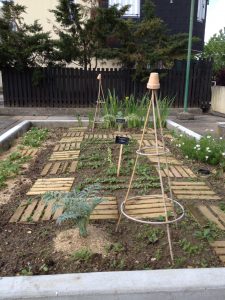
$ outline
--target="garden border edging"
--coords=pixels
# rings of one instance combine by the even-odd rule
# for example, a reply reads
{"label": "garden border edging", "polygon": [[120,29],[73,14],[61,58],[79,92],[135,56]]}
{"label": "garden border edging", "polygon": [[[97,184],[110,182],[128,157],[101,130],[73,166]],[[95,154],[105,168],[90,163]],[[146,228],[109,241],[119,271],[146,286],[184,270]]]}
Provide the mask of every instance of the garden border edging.
{"label": "garden border edging", "polygon": [[225,268],[207,268],[203,269],[181,269],[165,270],[133,271],[108,272],[69,274],[52,275],[3,277],[0,278],[0,299],[60,299],[67,300],[71,299],[82,300],[97,300],[101,299],[108,300],[172,300],[189,300],[187,299],[196,300],[212,300],[211,299],[224,300],[225,296]]}

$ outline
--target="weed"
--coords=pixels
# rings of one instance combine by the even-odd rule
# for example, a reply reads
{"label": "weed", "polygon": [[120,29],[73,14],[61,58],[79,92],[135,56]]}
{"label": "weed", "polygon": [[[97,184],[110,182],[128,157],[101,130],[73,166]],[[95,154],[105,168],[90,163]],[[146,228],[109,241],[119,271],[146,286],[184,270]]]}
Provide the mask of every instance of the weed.
{"label": "weed", "polygon": [[224,212],[225,212],[225,203],[220,203],[219,206],[220,209]]}
{"label": "weed", "polygon": [[18,174],[20,169],[25,162],[30,158],[26,156],[21,156],[23,155],[19,152],[12,152],[9,157],[4,160],[0,161],[0,188],[5,186],[6,184],[6,180],[9,178],[14,176]]}
{"label": "weed", "polygon": [[162,249],[157,249],[154,256],[158,262],[162,257]]}
{"label": "weed", "polygon": [[123,245],[121,244],[123,243],[118,242],[116,243],[115,243],[111,246],[111,250],[116,253],[119,253],[124,251],[125,249]]}
{"label": "weed", "polygon": [[199,230],[195,231],[194,236],[200,239],[204,240],[204,239],[210,242],[214,240],[218,237],[219,233],[219,230],[215,224],[211,223],[209,223],[207,227],[206,227],[201,230]]}
{"label": "weed", "polygon": [[29,276],[33,275],[32,268],[30,264],[31,263],[28,263],[26,268],[22,269],[19,273],[21,274],[19,275],[25,276]]}
{"label": "weed", "polygon": [[178,242],[178,243],[181,248],[182,248],[184,252],[190,255],[196,254],[200,253],[201,247],[200,247],[196,245],[191,244],[186,238],[183,239]]}
{"label": "weed", "polygon": [[48,129],[39,129],[35,127],[32,128],[26,133],[23,138],[22,143],[23,145],[28,146],[35,147],[39,147],[44,140],[46,140],[46,139],[48,135]]}
{"label": "weed", "polygon": [[113,259],[110,265],[111,268],[119,270],[123,270],[124,269],[126,265],[125,266],[125,261],[122,257],[121,259]]}
{"label": "weed", "polygon": [[89,249],[84,249],[86,248],[82,249],[78,251],[77,251],[72,254],[71,255],[72,260],[78,261],[87,262],[89,261],[93,254]]}
{"label": "weed", "polygon": [[78,113],[77,115],[78,127],[82,127],[83,125],[81,118],[81,117]]}
{"label": "weed", "polygon": [[138,239],[142,240],[146,240],[149,242],[147,243],[151,243],[153,244],[159,241],[159,239],[163,237],[164,235],[164,231],[158,228],[149,228],[146,230],[144,230],[138,234]]}
{"label": "weed", "polygon": [[48,272],[49,269],[47,265],[45,264],[41,265],[41,267],[39,269],[39,271]]}
{"label": "weed", "polygon": [[178,257],[174,259],[174,263],[173,267],[176,268],[183,267],[186,261],[186,258],[184,257]]}

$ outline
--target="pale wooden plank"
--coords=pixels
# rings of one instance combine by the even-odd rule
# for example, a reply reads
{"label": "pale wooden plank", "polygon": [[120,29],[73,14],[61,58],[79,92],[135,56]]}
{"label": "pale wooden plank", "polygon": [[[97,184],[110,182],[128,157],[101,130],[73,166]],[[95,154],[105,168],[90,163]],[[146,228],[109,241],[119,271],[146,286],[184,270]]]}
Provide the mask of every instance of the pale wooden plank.
{"label": "pale wooden plank", "polygon": [[194,176],[194,178],[197,177],[192,171],[192,170],[187,167],[183,166],[183,168],[188,175],[193,178]]}
{"label": "pale wooden plank", "polygon": [[[137,204],[129,205],[127,204],[125,205],[126,209],[144,208],[160,208],[164,207],[164,203],[154,203],[156,204],[152,203],[150,204],[146,203],[148,204]],[[172,206],[172,205],[167,203],[166,206],[167,208],[171,208]]]}
{"label": "pale wooden plank", "polygon": [[176,182],[172,182],[171,185],[174,186],[174,185],[177,186],[179,185],[184,186],[191,186],[189,185],[194,186],[199,185],[204,186],[204,185],[206,186],[205,182],[199,182],[189,181],[185,182],[184,180],[184,182],[178,181],[174,181]]}
{"label": "pale wooden plank", "polygon": [[225,255],[225,248],[214,248],[214,252],[215,251],[217,255]]}
{"label": "pale wooden plank", "polygon": [[32,201],[27,207],[22,216],[20,220],[20,222],[27,222],[28,218],[30,218],[38,202],[38,200],[32,200]]}
{"label": "pale wooden plank", "polygon": [[52,203],[48,203],[48,204],[41,219],[43,221],[47,221],[51,219],[51,216],[53,212],[52,213],[53,204],[54,206],[54,201],[50,202]]}
{"label": "pale wooden plank", "polygon": [[50,172],[51,175],[57,174],[57,172],[59,169],[61,163],[59,162],[55,162],[57,163],[54,163],[52,168]]}
{"label": "pale wooden plank", "polygon": [[[164,214],[165,212],[164,208],[163,207],[161,208],[152,208],[136,209],[127,209],[126,207],[126,213],[129,214],[135,215],[139,215],[143,213],[144,214],[160,213]],[[168,209],[167,212],[169,211]]]}
{"label": "pale wooden plank", "polygon": [[222,222],[224,222],[225,225],[225,214],[219,207],[214,205],[211,205],[209,206],[212,211],[217,215]]}
{"label": "pale wooden plank", "polygon": [[118,215],[112,215],[114,214],[106,215],[92,215],[94,214],[90,215],[90,220],[108,220],[113,219],[111,220],[116,220],[118,219]]}
{"label": "pale wooden plank", "polygon": [[183,177],[187,178],[190,176],[184,171],[183,167],[179,166],[175,166],[175,167],[177,170],[182,176]]}
{"label": "pale wooden plank", "polygon": [[225,249],[225,241],[213,241],[215,242],[211,242],[210,245],[214,247],[224,247]]}
{"label": "pale wooden plank", "polygon": [[174,177],[181,178],[182,176],[177,170],[174,166],[170,166],[170,171],[173,173]]}
{"label": "pale wooden plank", "polygon": [[198,191],[186,190],[173,190],[174,194],[179,195],[179,194],[184,195],[182,194],[189,195],[195,195],[197,193],[199,195],[214,195],[216,194],[212,191],[208,190],[203,191],[199,190]]}
{"label": "pale wooden plank", "polygon": [[54,151],[58,151],[60,146],[61,145],[55,145],[54,149],[52,150]]}
{"label": "pale wooden plank", "polygon": [[217,196],[213,195],[176,195],[177,200],[178,199],[189,200],[220,200],[221,198]]}
{"label": "pale wooden plank", "polygon": [[225,227],[223,225],[218,219],[206,206],[200,205],[199,204],[198,208],[205,217],[209,219],[211,221],[217,224],[217,225],[220,229],[225,230]]}
{"label": "pale wooden plank", "polygon": [[62,215],[64,208],[64,207],[59,207],[55,212],[53,216],[53,220],[59,219],[57,218],[59,217]]}
{"label": "pale wooden plank", "polygon": [[65,162],[62,169],[61,173],[65,173],[67,169],[69,162]]}
{"label": "pale wooden plank", "polygon": [[76,171],[77,166],[78,162],[77,161],[73,161],[70,166],[70,171],[71,173]]}
{"label": "pale wooden plank", "polygon": [[24,199],[16,210],[14,214],[12,216],[9,221],[10,223],[17,222],[20,218],[24,211],[27,206],[28,202],[25,200]]}
{"label": "pale wooden plank", "polygon": [[52,165],[52,163],[47,163],[43,169],[41,173],[41,176],[43,176],[47,175]]}
{"label": "pale wooden plank", "polygon": [[197,191],[201,190],[210,191],[210,188],[207,186],[203,186],[205,185],[201,186],[200,185],[198,186],[175,186],[171,185],[173,186],[171,187],[173,191],[177,191],[180,190],[184,192],[188,191],[189,190],[197,190]]}
{"label": "pale wooden plank", "polygon": [[208,220],[205,217],[198,209],[196,206],[189,204],[185,206],[187,207],[187,208],[190,212],[193,217],[197,222],[199,225],[203,227],[207,225],[208,224]]}
{"label": "pale wooden plank", "polygon": [[36,222],[38,221],[42,214],[46,204],[45,203],[44,201],[40,200],[38,204],[37,208],[36,208],[32,218],[33,221]]}

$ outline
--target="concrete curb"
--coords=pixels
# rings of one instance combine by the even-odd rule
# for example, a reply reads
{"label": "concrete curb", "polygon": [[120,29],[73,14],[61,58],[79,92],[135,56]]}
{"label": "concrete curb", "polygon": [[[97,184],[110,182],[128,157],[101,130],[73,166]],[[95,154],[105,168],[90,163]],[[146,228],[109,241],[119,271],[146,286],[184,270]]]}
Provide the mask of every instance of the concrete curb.
{"label": "concrete curb", "polygon": [[167,120],[167,127],[168,129],[173,130],[184,133],[185,134],[196,139],[197,141],[201,139],[202,136],[200,134],[196,133],[193,131],[171,120]]}
{"label": "concrete curb", "polygon": [[[5,150],[6,150],[11,146],[14,139],[19,137],[23,134],[33,126],[41,128],[45,127],[46,128],[68,127],[78,124],[78,121],[73,119],[69,120],[62,120],[58,119],[54,120],[43,120],[39,119],[41,120],[26,120],[21,122],[17,125],[13,127],[1,135],[0,136],[0,149]],[[81,121],[83,126],[87,126],[89,121],[85,119]]]}
{"label": "concrete curb", "polygon": [[185,269],[163,270],[139,271],[109,272],[74,274],[50,275],[24,277],[26,276],[0,278],[0,299],[50,299],[103,300],[179,300],[190,300],[210,300],[214,299],[219,300],[224,300],[225,296],[225,268],[214,268],[210,269]]}
{"label": "concrete curb", "polygon": [[13,127],[4,133],[0,136],[0,149],[7,150],[11,145],[14,139],[20,136],[27,131],[31,127],[32,123],[28,120],[27,121],[23,121],[17,125]]}

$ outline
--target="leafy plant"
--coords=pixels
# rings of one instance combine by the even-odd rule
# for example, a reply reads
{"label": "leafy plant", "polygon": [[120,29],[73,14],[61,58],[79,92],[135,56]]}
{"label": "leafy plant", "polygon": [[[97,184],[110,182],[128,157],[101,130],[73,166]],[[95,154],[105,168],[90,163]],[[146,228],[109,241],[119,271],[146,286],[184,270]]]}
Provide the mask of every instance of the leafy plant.
{"label": "leafy plant", "polygon": [[106,200],[102,197],[97,196],[101,187],[99,184],[95,184],[86,187],[81,191],[75,188],[69,192],[48,192],[44,194],[43,199],[45,201],[48,203],[55,200],[53,207],[54,213],[58,208],[62,208],[65,210],[62,214],[57,220],[58,223],[69,220],[73,221],[75,226],[78,226],[79,230],[80,237],[87,237],[88,233],[87,231],[87,227],[89,223],[90,216],[92,212],[97,205]]}
{"label": "leafy plant", "polygon": [[[168,116],[170,112],[171,107],[174,101],[174,98],[170,99],[167,97],[166,97],[161,100],[160,98],[158,102],[158,103],[161,119],[161,125],[162,127],[166,127],[166,123]],[[161,127],[160,126],[160,122],[158,116],[158,115],[155,110],[156,124],[157,128]]]}
{"label": "leafy plant", "polygon": [[86,248],[82,249],[73,253],[72,255],[71,253],[71,257],[73,260],[85,262],[89,261],[93,254],[89,249],[84,249]]}
{"label": "leafy plant", "polygon": [[32,269],[32,265],[31,267],[30,263],[28,263],[26,268],[23,268],[20,272],[21,275],[25,276],[29,276],[33,275]]}
{"label": "leafy plant", "polygon": [[204,239],[210,242],[214,240],[218,237],[219,233],[219,231],[216,225],[212,223],[209,223],[207,227],[200,230],[195,231],[194,236],[200,239],[204,240]]}
{"label": "leafy plant", "polygon": [[47,139],[48,133],[48,129],[39,129],[35,127],[32,128],[26,133],[23,138],[22,143],[23,145],[33,147],[39,147],[43,141]]}
{"label": "leafy plant", "polygon": [[149,228],[145,230],[143,230],[143,231],[139,233],[138,238],[139,239],[143,240],[147,240],[148,242],[153,244],[157,242],[158,240],[164,236],[164,234],[163,230],[162,230],[158,228]]}
{"label": "leafy plant", "polygon": [[183,154],[186,158],[193,159],[207,163],[211,165],[218,165],[223,169],[225,169],[225,140],[221,138],[214,138],[209,134],[208,134],[204,136],[198,141],[185,135],[181,134],[179,136],[175,137],[174,144],[181,150]]}
{"label": "leafy plant", "polygon": [[14,176],[18,174],[21,167],[29,158],[28,156],[21,156],[23,155],[19,152],[14,152],[10,154],[9,157],[4,160],[0,161],[0,188],[2,188],[7,183],[5,183],[7,179]]}
{"label": "leafy plant", "polygon": [[178,243],[180,247],[184,250],[184,252],[190,255],[197,254],[200,252],[201,248],[199,246],[191,244],[186,238],[183,239],[178,242]]}

